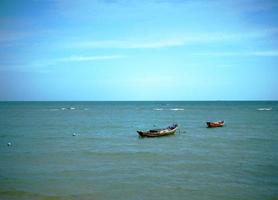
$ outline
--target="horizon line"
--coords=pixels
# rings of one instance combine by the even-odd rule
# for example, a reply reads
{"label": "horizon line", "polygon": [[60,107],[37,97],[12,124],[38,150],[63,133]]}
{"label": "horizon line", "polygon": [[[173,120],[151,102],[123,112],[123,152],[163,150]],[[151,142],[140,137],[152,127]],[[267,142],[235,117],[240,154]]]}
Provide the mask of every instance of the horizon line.
{"label": "horizon line", "polygon": [[278,100],[0,100],[0,102],[233,102],[251,102],[261,102],[265,101],[272,102],[278,101]]}

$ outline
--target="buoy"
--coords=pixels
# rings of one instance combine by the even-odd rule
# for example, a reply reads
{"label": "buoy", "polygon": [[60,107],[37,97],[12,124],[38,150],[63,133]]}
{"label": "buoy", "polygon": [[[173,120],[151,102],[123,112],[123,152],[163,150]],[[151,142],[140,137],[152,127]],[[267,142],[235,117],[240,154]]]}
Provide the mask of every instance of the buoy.
{"label": "buoy", "polygon": [[11,146],[11,142],[9,142],[8,141],[7,146]]}
{"label": "buoy", "polygon": [[76,133],[73,133],[72,136],[76,136]]}

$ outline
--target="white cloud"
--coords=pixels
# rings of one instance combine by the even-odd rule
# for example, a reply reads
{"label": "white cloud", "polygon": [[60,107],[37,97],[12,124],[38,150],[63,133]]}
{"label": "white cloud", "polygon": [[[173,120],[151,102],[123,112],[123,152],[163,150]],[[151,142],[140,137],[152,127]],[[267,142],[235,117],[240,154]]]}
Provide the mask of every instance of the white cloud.
{"label": "white cloud", "polygon": [[57,65],[57,64],[75,62],[86,62],[97,61],[108,60],[124,58],[126,56],[120,55],[115,55],[97,56],[82,56],[72,55],[72,56],[60,58],[56,58],[43,60],[35,60],[27,65],[27,64],[21,66],[31,69],[41,70],[46,71],[50,69],[52,69],[47,67],[49,67]]}
{"label": "white cloud", "polygon": [[250,56],[267,57],[274,57],[278,56],[278,50],[273,50],[275,51],[256,51],[234,52],[209,52],[199,53],[195,53],[192,55],[203,56],[213,56],[222,57],[239,56]]}
{"label": "white cloud", "polygon": [[148,41],[144,41],[136,40],[138,41],[132,40],[108,40],[96,41],[92,41],[78,42],[73,44],[73,47],[78,48],[108,48],[125,49],[129,49],[148,48],[158,48],[176,46],[180,46],[184,45],[184,41],[175,39],[170,39],[172,40]]}
{"label": "white cloud", "polygon": [[104,40],[94,40],[96,41],[91,40],[74,42],[67,46],[70,48],[85,48],[92,49],[103,48],[126,49],[140,49],[159,48],[176,47],[194,44],[215,43],[227,42],[244,41],[248,41],[256,39],[270,38],[274,34],[278,33],[278,28],[270,28],[266,29],[241,33],[227,33],[223,32],[223,33],[219,32],[213,33],[194,33],[180,34],[173,36],[169,36],[164,38],[136,39],[132,39],[126,38],[128,39]]}
{"label": "white cloud", "polygon": [[58,59],[57,58],[57,62],[84,62],[88,61],[103,60],[107,60],[123,58],[125,56],[119,55],[110,55],[108,56],[74,56],[66,57]]}

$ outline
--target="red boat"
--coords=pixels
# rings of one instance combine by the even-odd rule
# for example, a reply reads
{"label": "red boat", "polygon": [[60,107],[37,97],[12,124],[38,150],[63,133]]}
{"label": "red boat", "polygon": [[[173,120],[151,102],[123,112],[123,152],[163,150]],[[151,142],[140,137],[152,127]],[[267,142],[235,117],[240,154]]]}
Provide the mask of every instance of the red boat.
{"label": "red boat", "polygon": [[216,122],[205,122],[207,123],[207,127],[209,128],[222,127],[224,125],[224,121],[220,121]]}

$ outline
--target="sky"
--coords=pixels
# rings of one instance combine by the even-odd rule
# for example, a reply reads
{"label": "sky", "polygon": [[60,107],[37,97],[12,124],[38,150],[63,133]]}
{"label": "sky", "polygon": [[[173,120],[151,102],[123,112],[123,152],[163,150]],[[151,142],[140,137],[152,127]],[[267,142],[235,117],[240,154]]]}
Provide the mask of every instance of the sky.
{"label": "sky", "polygon": [[278,1],[272,0],[113,0],[5,0],[0,0],[0,101],[82,101],[175,100],[278,100]]}

